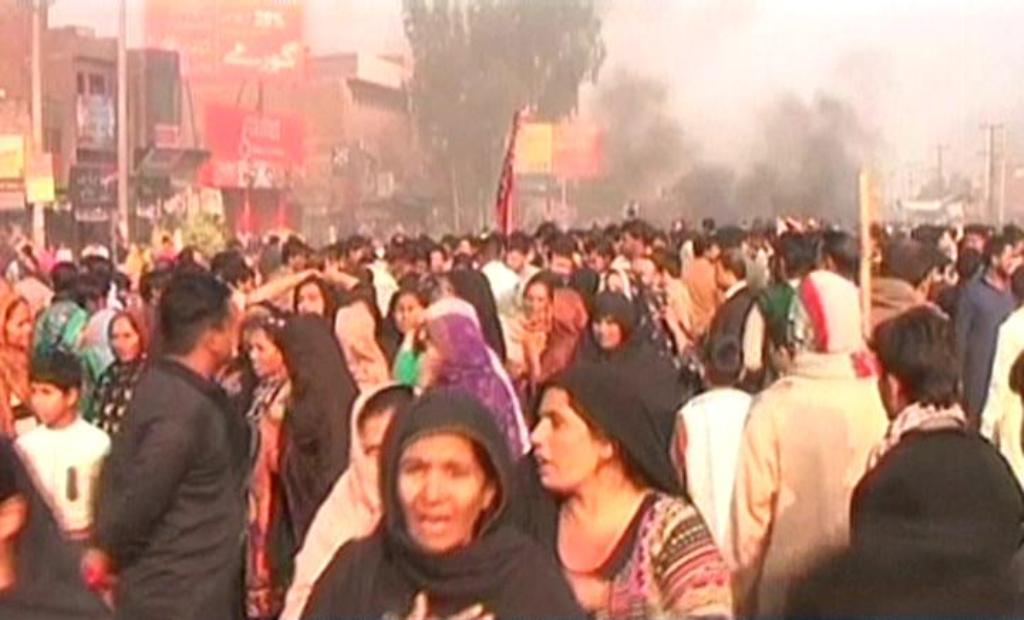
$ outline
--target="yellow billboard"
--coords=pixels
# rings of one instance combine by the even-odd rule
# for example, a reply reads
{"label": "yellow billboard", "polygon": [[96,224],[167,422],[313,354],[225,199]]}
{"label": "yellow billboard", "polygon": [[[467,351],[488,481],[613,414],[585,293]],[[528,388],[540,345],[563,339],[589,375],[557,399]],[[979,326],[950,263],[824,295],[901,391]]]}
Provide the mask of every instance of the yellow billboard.
{"label": "yellow billboard", "polygon": [[516,141],[514,167],[516,174],[550,174],[552,170],[554,130],[552,125],[547,123],[532,123],[526,122],[521,125]]}
{"label": "yellow billboard", "polygon": [[0,134],[0,179],[22,179],[24,174],[25,156],[25,141],[23,136],[18,134]]}
{"label": "yellow billboard", "polygon": [[25,184],[27,201],[31,203],[49,203],[55,201],[55,186],[53,170],[53,154],[46,153],[33,156],[28,161]]}

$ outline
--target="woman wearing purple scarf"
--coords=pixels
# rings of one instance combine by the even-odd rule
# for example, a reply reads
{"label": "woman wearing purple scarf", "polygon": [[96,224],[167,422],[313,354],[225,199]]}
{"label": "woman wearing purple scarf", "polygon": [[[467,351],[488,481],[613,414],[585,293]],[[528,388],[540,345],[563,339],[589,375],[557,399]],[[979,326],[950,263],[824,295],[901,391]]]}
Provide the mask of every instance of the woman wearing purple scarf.
{"label": "woman wearing purple scarf", "polygon": [[420,384],[422,388],[441,386],[459,389],[477,398],[490,410],[504,436],[513,455],[524,455],[529,449],[529,435],[516,394],[508,377],[496,355],[486,344],[475,310],[469,303],[455,297],[446,297],[434,303],[427,309],[426,334],[426,348],[423,354]]}

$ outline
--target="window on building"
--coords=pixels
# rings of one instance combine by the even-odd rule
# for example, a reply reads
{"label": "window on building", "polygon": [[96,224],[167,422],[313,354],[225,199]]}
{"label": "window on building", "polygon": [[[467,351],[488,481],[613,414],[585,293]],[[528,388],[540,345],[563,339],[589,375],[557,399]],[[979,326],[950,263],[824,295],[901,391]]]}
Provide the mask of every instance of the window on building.
{"label": "window on building", "polygon": [[100,74],[89,74],[89,93],[92,95],[107,95],[107,86],[105,77]]}
{"label": "window on building", "polygon": [[81,73],[77,73],[76,77],[77,89],[77,95],[86,95],[86,87],[85,76]]}

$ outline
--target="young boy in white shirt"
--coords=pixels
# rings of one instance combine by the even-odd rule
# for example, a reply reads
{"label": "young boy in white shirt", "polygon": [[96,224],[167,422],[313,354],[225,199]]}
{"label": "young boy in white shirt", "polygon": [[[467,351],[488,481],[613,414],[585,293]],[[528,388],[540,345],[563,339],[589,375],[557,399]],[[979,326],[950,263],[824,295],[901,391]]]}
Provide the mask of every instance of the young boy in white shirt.
{"label": "young boy in white shirt", "polygon": [[110,440],[106,433],[79,418],[77,408],[81,391],[82,371],[78,359],[70,353],[55,351],[34,361],[31,370],[31,406],[40,426],[19,437],[17,443],[42,494],[53,510],[56,519],[69,539],[88,538],[93,519],[93,502],[101,466],[110,448]]}
{"label": "young boy in white shirt", "polygon": [[685,479],[688,493],[705,520],[719,549],[728,541],[730,509],[743,431],[752,402],[751,396],[735,387],[740,378],[743,367],[742,346],[735,336],[714,336],[709,343],[705,365],[705,382],[709,390],[691,400],[678,412],[672,457]]}

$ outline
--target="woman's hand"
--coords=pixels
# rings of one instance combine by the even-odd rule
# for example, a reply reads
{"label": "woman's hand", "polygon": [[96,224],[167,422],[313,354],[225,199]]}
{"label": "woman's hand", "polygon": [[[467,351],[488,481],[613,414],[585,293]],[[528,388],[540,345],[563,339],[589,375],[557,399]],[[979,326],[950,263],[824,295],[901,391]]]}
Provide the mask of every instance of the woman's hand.
{"label": "woman's hand", "polygon": [[97,548],[90,548],[84,553],[80,565],[81,575],[85,584],[88,589],[101,596],[108,607],[113,607],[113,590],[116,583],[116,577],[113,572],[111,559],[105,552]]}
{"label": "woman's hand", "polygon": [[[421,592],[415,597],[412,610],[406,620],[437,620],[437,617],[430,614],[428,599],[426,593]],[[494,620],[494,614],[485,613],[483,604],[477,604],[447,618],[444,620]]]}

